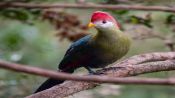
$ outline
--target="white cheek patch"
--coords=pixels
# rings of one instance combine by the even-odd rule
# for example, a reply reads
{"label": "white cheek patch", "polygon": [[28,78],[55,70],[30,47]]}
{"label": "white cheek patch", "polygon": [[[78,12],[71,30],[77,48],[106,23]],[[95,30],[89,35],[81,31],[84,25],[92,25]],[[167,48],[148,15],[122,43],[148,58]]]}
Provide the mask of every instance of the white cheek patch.
{"label": "white cheek patch", "polygon": [[112,22],[108,21],[105,22],[107,23],[103,23],[102,21],[98,21],[93,24],[95,24],[97,28],[104,28],[113,27],[114,25]]}

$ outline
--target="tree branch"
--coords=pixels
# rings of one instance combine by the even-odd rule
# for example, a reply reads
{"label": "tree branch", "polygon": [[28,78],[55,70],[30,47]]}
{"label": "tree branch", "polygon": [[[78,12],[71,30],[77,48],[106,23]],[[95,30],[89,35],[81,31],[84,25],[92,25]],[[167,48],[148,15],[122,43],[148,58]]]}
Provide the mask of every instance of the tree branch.
{"label": "tree branch", "polygon": [[[104,69],[97,71],[103,73],[109,77],[124,77],[133,76],[141,74],[153,72],[162,71],[174,70],[175,68],[175,62],[171,59],[175,59],[175,52],[169,52],[165,53],[153,53],[138,55],[131,57],[123,61],[116,64],[109,68]],[[25,98],[62,98],[84,90],[90,89],[95,87],[99,85],[97,83],[89,82],[83,82],[71,81],[67,81],[63,83],[63,84],[55,86],[51,88],[35,94],[31,95]]]}
{"label": "tree branch", "polygon": [[[92,76],[82,76],[67,74],[66,73],[56,72],[49,70],[42,69],[34,67],[29,67],[29,66],[12,63],[11,63],[4,61],[0,61],[0,68],[9,69],[15,71],[21,72],[38,75],[46,77],[50,77],[58,79],[74,80],[76,81],[66,81],[64,84],[55,86],[49,89],[27,97],[25,98],[61,98],[69,95],[83,90],[92,88],[96,86],[97,86],[97,82],[100,83],[104,83],[125,84],[141,84],[162,85],[173,85],[175,84],[175,80],[174,78],[166,79],[162,79],[152,78],[154,79],[148,78],[118,78],[120,77],[124,77],[136,75],[146,73],[152,72],[163,71],[174,70],[175,68],[175,52],[169,52],[165,53],[154,53],[138,55],[129,58],[123,61],[116,64],[111,67],[96,71],[100,73],[105,73],[100,76],[96,76],[90,75]],[[117,78],[110,78],[112,77],[119,77]],[[76,82],[78,81],[82,81],[80,82]],[[86,82],[82,82],[83,81],[87,81]]]}
{"label": "tree branch", "polygon": [[[2,68],[19,72],[22,72],[37,75],[46,77],[50,77],[58,79],[69,80],[79,81],[94,82],[108,83],[121,84],[148,84],[153,85],[151,84],[158,85],[174,85],[175,83],[175,79],[172,79],[174,80],[170,82],[169,80],[165,79],[160,79],[152,78],[154,79],[148,78],[113,78],[105,76],[102,74],[103,76],[90,75],[86,76],[80,76],[71,74],[67,74],[65,73],[52,71],[34,67],[29,67],[29,65],[23,65],[19,64],[11,63],[4,61],[0,61],[0,68]],[[162,65],[169,64],[173,67],[169,70],[173,70],[175,65],[175,60],[166,60],[168,61],[163,61],[159,62],[159,65],[164,64]],[[142,66],[145,66],[143,65],[137,65],[137,68],[140,69],[141,69]],[[106,70],[111,70],[112,67],[108,68],[104,69]],[[151,71],[155,69],[147,69]],[[154,65],[153,63],[150,65]],[[116,68],[118,67],[114,67],[112,68]],[[146,66],[149,68],[151,67]],[[161,69],[164,70],[166,69]],[[120,66],[119,68],[121,68]]]}
{"label": "tree branch", "polygon": [[[127,78],[123,80],[123,78],[121,78],[111,79],[110,77],[125,77],[132,76],[140,74],[153,72],[162,71],[174,70],[175,68],[175,58],[175,52],[169,52],[165,53],[153,53],[138,55],[131,57],[123,61],[116,64],[111,67],[100,70],[99,70],[96,72],[105,73],[103,74],[109,77],[102,76],[85,76],[69,75],[71,76],[62,73],[52,72],[52,71],[48,73],[46,72],[43,73],[45,74],[40,76],[48,76],[53,78],[66,79],[72,80],[91,81],[97,82],[116,83],[120,84],[118,83],[128,84],[133,82],[136,83],[143,81],[139,79],[132,80],[132,77],[128,82]],[[49,89],[27,97],[25,98],[61,98],[72,94],[80,91],[88,89],[93,88],[98,85],[97,83],[89,82],[88,82],[67,81],[61,85],[58,85],[53,87]],[[27,73],[32,73],[40,75],[42,72],[42,70],[31,69],[29,70],[24,68],[22,69],[20,65],[14,64],[12,66],[16,68],[11,68],[11,70],[26,72],[24,71],[25,69]],[[9,65],[12,63],[2,62],[3,61],[0,62],[1,68],[7,68],[7,65]],[[167,80],[163,80],[164,81],[162,84],[173,84],[174,82]],[[159,82],[160,83],[154,83],[156,84],[161,84],[161,78]],[[144,83],[146,84],[150,82],[150,81],[148,80],[144,80],[149,82]],[[32,70],[36,71],[37,73],[32,72]],[[5,67],[2,65],[6,64]],[[49,76],[48,74],[50,73],[51,75]],[[149,83],[151,84],[155,84],[153,83]],[[152,82],[155,81],[154,79]],[[59,76],[62,75],[64,76]]]}
{"label": "tree branch", "polygon": [[19,7],[32,9],[37,8],[41,9],[56,8],[75,8],[80,9],[78,8],[85,9],[103,9],[118,10],[137,10],[152,11],[158,11],[171,12],[175,13],[175,8],[173,7],[156,6],[150,6],[134,5],[108,5],[102,4],[104,5],[98,4],[38,4],[30,3],[26,3],[10,2],[12,3],[8,2],[0,2],[0,8],[6,8],[10,7],[19,8]]}

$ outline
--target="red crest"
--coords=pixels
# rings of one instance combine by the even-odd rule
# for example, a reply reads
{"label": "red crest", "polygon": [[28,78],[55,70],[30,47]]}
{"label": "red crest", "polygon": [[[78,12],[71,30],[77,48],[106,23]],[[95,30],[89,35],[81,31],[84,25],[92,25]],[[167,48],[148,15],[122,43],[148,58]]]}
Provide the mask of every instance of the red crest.
{"label": "red crest", "polygon": [[109,14],[110,13],[99,11],[97,11],[93,13],[91,18],[91,22],[100,21],[101,19],[101,21],[105,20],[110,21],[116,24],[116,26],[120,28],[120,26],[118,22],[117,22],[115,18],[112,18],[114,17]]}

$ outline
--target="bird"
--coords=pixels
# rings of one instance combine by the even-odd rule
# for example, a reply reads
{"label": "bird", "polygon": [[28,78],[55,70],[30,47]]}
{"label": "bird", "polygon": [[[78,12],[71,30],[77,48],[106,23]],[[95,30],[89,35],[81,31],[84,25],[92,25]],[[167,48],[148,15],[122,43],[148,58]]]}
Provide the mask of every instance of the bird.
{"label": "bird", "polygon": [[[99,68],[103,68],[110,64],[115,62],[121,58],[125,55],[126,55],[129,50],[131,42],[131,40],[129,36],[120,30],[120,26],[119,24],[113,16],[106,12],[100,11],[96,11],[92,13],[90,21],[88,25],[89,28],[93,27],[95,28],[97,32],[92,34],[90,34],[82,38],[81,38],[73,43],[72,44],[66,52],[62,60],[59,65],[58,70],[61,72],[69,73],[73,73],[76,69],[82,67],[86,68],[89,72],[90,73],[95,74],[94,70],[91,69]],[[36,93],[45,90],[54,86],[58,84],[60,84],[64,82],[64,80],[60,80],[50,78],[44,82],[35,92]]]}

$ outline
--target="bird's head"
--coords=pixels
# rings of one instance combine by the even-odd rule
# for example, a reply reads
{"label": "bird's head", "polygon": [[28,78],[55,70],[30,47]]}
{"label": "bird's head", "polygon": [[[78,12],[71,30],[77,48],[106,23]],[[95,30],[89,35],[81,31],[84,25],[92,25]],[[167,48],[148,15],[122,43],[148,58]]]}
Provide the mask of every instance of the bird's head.
{"label": "bird's head", "polygon": [[89,22],[88,27],[94,27],[99,30],[104,29],[112,28],[116,28],[119,29],[120,28],[119,24],[109,13],[100,11],[96,11],[92,14],[90,24]]}

